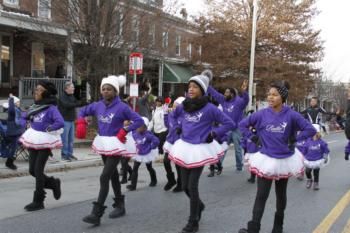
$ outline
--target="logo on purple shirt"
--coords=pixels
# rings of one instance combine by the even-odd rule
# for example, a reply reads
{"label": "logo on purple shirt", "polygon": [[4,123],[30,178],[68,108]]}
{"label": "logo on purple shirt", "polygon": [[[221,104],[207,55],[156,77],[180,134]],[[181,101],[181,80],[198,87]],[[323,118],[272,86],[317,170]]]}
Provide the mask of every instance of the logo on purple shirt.
{"label": "logo on purple shirt", "polygon": [[116,115],[113,113],[111,113],[107,116],[102,116],[101,114],[98,118],[100,122],[110,124],[112,123],[113,117]]}
{"label": "logo on purple shirt", "polygon": [[284,133],[286,128],[288,124],[287,122],[283,122],[276,126],[274,125],[267,125],[266,127],[266,131],[273,133],[282,133],[282,134]]}
{"label": "logo on purple shirt", "polygon": [[46,113],[41,113],[39,114],[35,116],[34,115],[33,122],[43,122],[43,118],[45,117]]}
{"label": "logo on purple shirt", "polygon": [[191,114],[186,114],[185,117],[186,121],[191,122],[197,123],[200,122],[201,119],[203,115],[203,112],[199,112],[193,116],[189,115]]}

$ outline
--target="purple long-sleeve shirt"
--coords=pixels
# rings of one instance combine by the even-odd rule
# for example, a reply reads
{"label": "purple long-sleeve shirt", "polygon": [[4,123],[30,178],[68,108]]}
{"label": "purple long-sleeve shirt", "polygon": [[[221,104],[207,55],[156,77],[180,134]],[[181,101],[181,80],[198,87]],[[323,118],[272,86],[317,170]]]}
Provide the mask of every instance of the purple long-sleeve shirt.
{"label": "purple long-sleeve shirt", "polygon": [[345,148],[345,153],[349,153],[350,155],[350,141],[349,139],[348,143]]}
{"label": "purple long-sleeve shirt", "polygon": [[287,106],[283,106],[281,112],[275,112],[270,108],[263,109],[251,115],[239,123],[239,128],[243,134],[244,137],[250,138],[253,134],[248,128],[253,127],[257,130],[257,134],[261,140],[262,146],[259,152],[271,157],[281,159],[289,157],[295,152],[289,148],[288,143],[290,137],[296,134],[297,131],[301,131],[296,138],[297,141],[311,137],[315,135],[316,131],[313,126],[298,113],[294,111]]}
{"label": "purple long-sleeve shirt", "polygon": [[55,131],[60,129],[64,127],[64,120],[57,107],[53,105],[51,105],[51,106],[38,113],[34,115],[32,121],[30,121],[30,126],[35,130],[43,132],[47,132],[48,128],[51,131]]}
{"label": "purple long-sleeve shirt", "polygon": [[132,135],[135,141],[137,149],[138,149],[138,155],[147,155],[153,149],[157,148],[159,144],[159,139],[153,134],[149,131],[143,132],[145,133],[140,133],[136,131],[133,131]]}
{"label": "purple long-sleeve shirt", "polygon": [[124,125],[124,121],[129,120],[133,122],[128,127],[128,131],[132,131],[142,126],[144,123],[141,117],[136,113],[127,105],[120,101],[119,97],[116,97],[110,105],[106,106],[104,100],[99,101],[93,103],[86,106],[81,109],[78,115],[78,119],[88,116],[95,116],[98,121],[98,134],[101,136],[116,136],[118,132]]}
{"label": "purple long-sleeve shirt", "polygon": [[315,140],[314,140],[311,138],[309,138],[306,142],[303,147],[305,148],[304,151],[304,156],[306,160],[313,161],[319,160],[323,158],[324,158],[324,156],[328,155],[330,151],[329,150],[327,143],[321,139]]}
{"label": "purple long-sleeve shirt", "polygon": [[226,100],[225,96],[220,93],[213,88],[213,87],[209,86],[208,89],[208,94],[210,94],[222,107],[225,114],[230,117],[233,122],[238,125],[238,124],[242,119],[244,114],[244,110],[248,104],[249,100],[249,96],[247,91],[242,92],[242,98],[238,95],[230,100]]}
{"label": "purple long-sleeve shirt", "polygon": [[[168,128],[168,134],[166,138],[166,141],[171,144],[174,144],[180,137],[180,136],[176,131],[176,127],[174,127],[173,122],[172,124],[169,120],[169,114],[168,114],[164,115],[165,126]],[[182,119],[180,116],[177,120],[177,124],[176,125],[181,127],[181,123]]]}
{"label": "purple long-sleeve shirt", "polygon": [[[219,138],[229,131],[237,128],[236,124],[227,116],[218,109],[215,105],[209,103],[199,110],[189,113],[184,110],[183,105],[179,105],[174,111],[169,114],[169,119],[174,128],[181,128],[182,130],[181,139],[189,143],[194,144],[198,144],[205,143],[208,136],[210,132],[214,132]],[[220,123],[220,126],[214,129],[212,126],[214,122]],[[182,119],[181,121],[181,125],[179,124],[178,119]]]}

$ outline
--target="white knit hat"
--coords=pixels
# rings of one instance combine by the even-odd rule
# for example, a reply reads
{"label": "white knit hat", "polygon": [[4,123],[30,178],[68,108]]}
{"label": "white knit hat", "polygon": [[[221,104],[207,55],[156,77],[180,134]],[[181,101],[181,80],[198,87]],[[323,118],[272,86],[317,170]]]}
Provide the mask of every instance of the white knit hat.
{"label": "white knit hat", "polygon": [[313,126],[316,130],[318,134],[321,130],[321,126],[318,124],[313,124]]}
{"label": "white knit hat", "polygon": [[122,88],[126,83],[126,77],[123,75],[117,76],[113,75],[109,75],[108,77],[102,79],[101,85],[100,88],[102,93],[102,87],[106,84],[108,84],[114,87],[119,94],[119,90],[121,86]]}
{"label": "white knit hat", "polygon": [[144,122],[144,124],[147,128],[149,125],[149,121],[146,117],[142,117],[142,118]]}
{"label": "white knit hat", "polygon": [[212,80],[213,76],[212,72],[209,70],[205,70],[199,75],[194,76],[189,79],[189,83],[190,82],[192,81],[197,83],[203,90],[206,94],[209,84],[209,82]]}
{"label": "white knit hat", "polygon": [[179,97],[174,101],[174,102],[179,105],[179,104],[183,104],[182,103],[185,99],[185,97],[181,97],[183,96]]}
{"label": "white knit hat", "polygon": [[[20,102],[20,99],[18,97],[14,96],[11,97],[14,99],[14,104],[17,104],[15,103]],[[6,102],[2,104],[3,108],[8,109],[9,107],[9,102]]]}

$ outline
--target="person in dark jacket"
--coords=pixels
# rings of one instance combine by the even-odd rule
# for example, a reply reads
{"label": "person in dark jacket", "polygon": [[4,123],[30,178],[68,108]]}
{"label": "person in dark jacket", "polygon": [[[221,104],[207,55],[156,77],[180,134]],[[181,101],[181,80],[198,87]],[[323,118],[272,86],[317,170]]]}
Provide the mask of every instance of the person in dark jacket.
{"label": "person in dark jacket", "polygon": [[58,104],[58,108],[60,112],[64,119],[64,130],[62,135],[61,135],[63,147],[62,146],[61,154],[62,160],[70,161],[78,159],[73,155],[74,133],[75,131],[74,127],[74,123],[76,116],[75,108],[81,106],[81,102],[77,100],[74,96],[74,84],[71,82],[67,82],[65,85],[64,92],[59,99]]}
{"label": "person in dark jacket", "polygon": [[5,165],[10,169],[15,170],[18,168],[14,163],[15,158],[15,154],[18,144],[18,140],[20,136],[24,133],[25,129],[25,121],[22,120],[22,112],[20,108],[20,99],[11,94],[9,95],[8,110],[7,127],[6,132],[4,132],[5,136],[2,141],[1,144],[2,147],[6,147],[6,150],[2,150],[1,156],[7,158]]}

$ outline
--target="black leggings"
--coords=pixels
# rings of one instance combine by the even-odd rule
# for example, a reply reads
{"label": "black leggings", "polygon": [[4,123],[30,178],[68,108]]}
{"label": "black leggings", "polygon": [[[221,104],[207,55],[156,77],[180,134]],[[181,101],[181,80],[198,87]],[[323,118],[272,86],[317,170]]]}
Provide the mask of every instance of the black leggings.
{"label": "black leggings", "polygon": [[166,140],[167,135],[168,133],[168,131],[164,131],[166,132],[156,133],[155,132],[155,136],[158,137],[159,141],[158,148],[159,154],[164,154],[163,146]]}
{"label": "black leggings", "polygon": [[112,186],[114,193],[115,197],[120,197],[121,195],[121,186],[119,180],[119,176],[117,168],[117,166],[120,160],[120,157],[112,156],[107,156],[101,155],[104,165],[104,167],[102,173],[100,177],[100,189],[98,198],[97,202],[102,205],[104,204],[109,192],[109,182],[111,179]]}
{"label": "black leggings", "polygon": [[[168,153],[165,153],[164,159],[163,161],[165,169],[167,174],[169,174],[173,173],[172,170],[171,161],[168,157]],[[175,164],[176,169],[178,177],[178,180],[182,181],[181,180],[181,167]]]}
{"label": "black leggings", "polygon": [[36,188],[35,190],[39,192],[44,192],[44,189],[49,178],[44,174],[44,172],[45,166],[49,156],[52,155],[51,151],[50,149],[46,149],[40,150],[29,149],[29,172],[34,178],[35,176],[36,184]]}
{"label": "black leggings", "polygon": [[[253,212],[253,222],[258,223],[260,224],[264,211],[266,202],[268,198],[271,188],[272,184],[272,180],[268,180],[264,178],[259,177],[257,180],[257,193],[254,205]],[[276,215],[283,216],[284,216],[284,212],[286,207],[287,201],[287,189],[288,179],[280,179],[282,180],[277,180],[275,181],[276,203]]]}
{"label": "black leggings", "polygon": [[182,187],[187,196],[189,197],[190,201],[190,220],[195,221],[199,220],[198,219],[199,209],[199,205],[204,203],[200,200],[198,188],[199,182],[200,177],[202,173],[204,167],[193,168],[191,169],[183,168],[182,166],[181,170],[182,182]]}
{"label": "black leggings", "polygon": [[[138,170],[141,164],[140,162],[136,161],[134,161],[133,169],[132,170],[131,181],[132,187],[133,185],[136,189],[138,177]],[[150,163],[146,163],[146,167],[150,175],[152,181],[155,180],[156,180],[156,173],[152,166],[152,162],[148,162]]]}
{"label": "black leggings", "polygon": [[318,168],[319,169],[314,169],[306,168],[305,172],[306,174],[307,179],[312,179],[312,172],[313,170],[314,182],[319,182],[319,177],[320,169]]}

